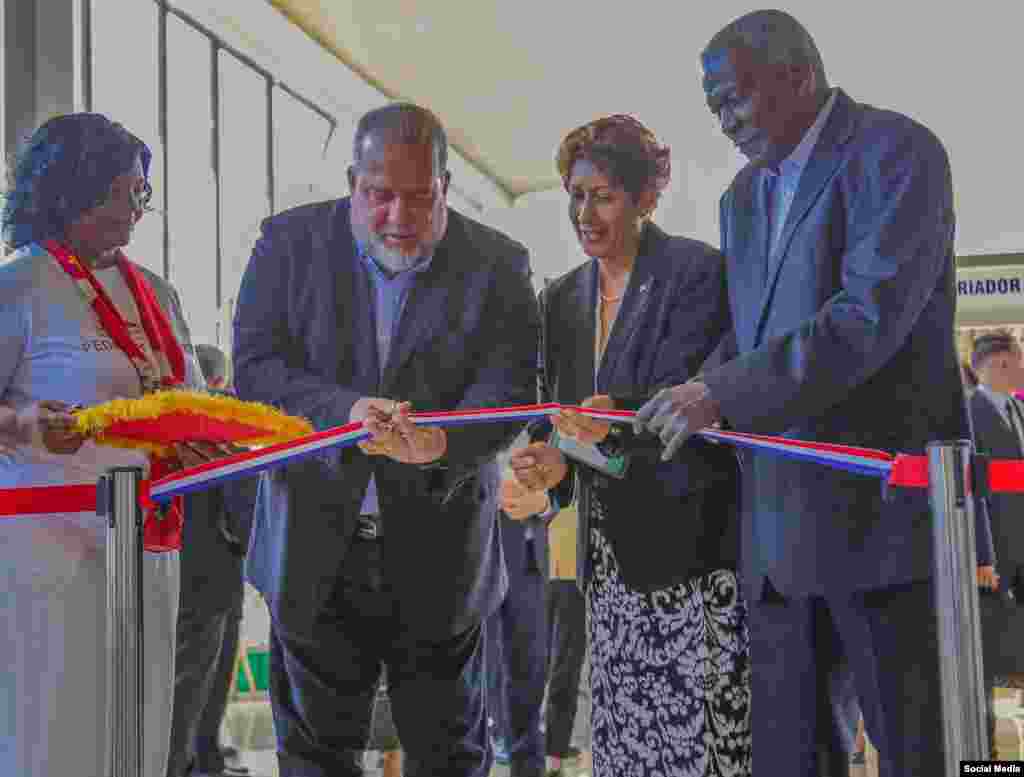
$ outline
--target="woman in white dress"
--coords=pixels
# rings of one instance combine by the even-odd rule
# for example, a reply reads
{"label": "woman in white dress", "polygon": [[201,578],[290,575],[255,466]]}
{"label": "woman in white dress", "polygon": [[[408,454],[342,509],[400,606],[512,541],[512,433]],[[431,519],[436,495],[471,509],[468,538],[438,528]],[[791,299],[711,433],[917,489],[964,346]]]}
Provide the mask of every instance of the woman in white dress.
{"label": "woman in white dress", "polygon": [[[3,236],[16,253],[0,269],[0,488],[91,483],[112,466],[150,467],[144,454],[84,442],[71,431],[71,405],[89,406],[117,398],[133,398],[160,387],[204,387],[176,292],[162,279],[129,262],[122,253],[150,198],[148,147],[128,131],[98,114],[76,114],[52,118],[34,133],[17,160],[2,216]],[[94,513],[36,515],[0,520],[0,649],[5,667],[0,677],[0,774],[23,777],[98,777],[105,772],[105,527]],[[144,770],[147,777],[164,777],[172,710],[173,664],[178,587],[178,552],[145,553],[144,567],[145,682]]]}

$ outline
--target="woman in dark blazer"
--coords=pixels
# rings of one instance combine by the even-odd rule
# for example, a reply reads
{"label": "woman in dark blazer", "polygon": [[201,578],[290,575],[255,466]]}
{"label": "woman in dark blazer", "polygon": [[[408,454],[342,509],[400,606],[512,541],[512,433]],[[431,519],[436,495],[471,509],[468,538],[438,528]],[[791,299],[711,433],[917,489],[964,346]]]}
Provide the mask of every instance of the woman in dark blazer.
{"label": "woman in dark blazer", "polygon": [[[579,500],[579,579],[587,599],[591,644],[593,755],[595,777],[618,775],[750,775],[749,672],[746,609],[736,580],[738,465],[731,449],[696,439],[670,461],[662,463],[656,438],[635,438],[628,426],[610,426],[567,411],[533,430],[534,443],[512,458],[515,474],[528,488],[548,489],[557,507]],[[669,176],[669,154],[646,128],[629,116],[610,116],[577,129],[563,141],[557,161],[570,200],[569,215],[589,261],[549,285],[541,295],[544,339],[541,348],[543,400],[633,410],[661,388],[693,378],[729,326],[723,259],[710,245],[664,233],[649,220]],[[613,461],[610,465],[583,463],[579,450],[568,456],[548,438],[552,424],[560,434]]]}

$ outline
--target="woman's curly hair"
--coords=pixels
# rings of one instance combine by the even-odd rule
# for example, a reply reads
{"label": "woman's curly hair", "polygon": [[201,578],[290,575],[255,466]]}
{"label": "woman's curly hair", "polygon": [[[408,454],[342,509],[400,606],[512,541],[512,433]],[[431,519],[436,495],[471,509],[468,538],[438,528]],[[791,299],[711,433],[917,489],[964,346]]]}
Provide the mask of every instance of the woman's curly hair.
{"label": "woman's curly hair", "polygon": [[660,144],[653,133],[633,116],[618,114],[597,119],[569,132],[558,148],[556,164],[567,192],[573,165],[582,158],[591,162],[636,200],[644,191],[653,190],[659,197],[669,183],[671,172],[670,149]]}
{"label": "woman's curly hair", "polygon": [[68,228],[84,213],[108,200],[113,179],[131,170],[136,159],[140,159],[146,183],[144,208],[153,194],[149,182],[149,171],[152,154],[148,146],[121,125],[100,114],[92,113],[76,113],[51,118],[34,131],[19,151],[9,172],[9,182],[0,217],[3,239],[12,250],[29,243],[64,237]]}

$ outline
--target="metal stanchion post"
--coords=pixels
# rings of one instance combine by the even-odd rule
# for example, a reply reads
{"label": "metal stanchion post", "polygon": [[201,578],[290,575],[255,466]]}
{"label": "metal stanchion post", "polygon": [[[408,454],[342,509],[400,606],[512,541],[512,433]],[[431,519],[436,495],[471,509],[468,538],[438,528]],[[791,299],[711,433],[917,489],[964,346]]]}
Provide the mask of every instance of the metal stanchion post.
{"label": "metal stanchion post", "polygon": [[97,513],[108,517],[106,563],[107,609],[106,613],[107,649],[106,679],[107,777],[143,777],[143,621],[142,592],[143,516],[138,500],[142,471],[138,468],[115,468],[99,481]]}
{"label": "metal stanchion post", "polygon": [[928,446],[929,492],[932,513],[933,563],[940,671],[944,752],[947,777],[957,777],[961,760],[981,760],[988,757],[988,739],[984,697],[978,596],[975,571],[977,564],[971,465],[973,447],[970,441],[935,442]]}

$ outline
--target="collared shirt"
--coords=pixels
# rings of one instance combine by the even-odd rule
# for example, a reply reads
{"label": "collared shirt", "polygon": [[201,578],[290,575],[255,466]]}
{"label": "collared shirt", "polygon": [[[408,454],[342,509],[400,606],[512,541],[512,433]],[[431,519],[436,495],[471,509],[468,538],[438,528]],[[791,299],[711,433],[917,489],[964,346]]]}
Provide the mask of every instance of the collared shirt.
{"label": "collared shirt", "polygon": [[[410,291],[422,274],[432,264],[432,257],[427,257],[409,270],[394,274],[382,268],[357,239],[355,249],[366,265],[372,293],[372,307],[375,323],[378,364],[382,376],[395,334]],[[380,513],[375,477],[371,476],[361,508],[362,515],[376,515]]]}
{"label": "collared shirt", "polygon": [[813,123],[792,153],[779,163],[778,170],[765,167],[765,175],[775,180],[770,202],[771,212],[771,240],[768,253],[774,253],[788,214],[798,189],[800,179],[836,101],[838,90],[833,90],[831,95]]}

